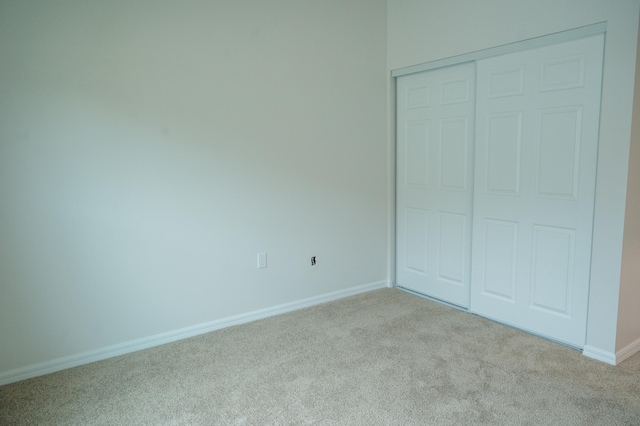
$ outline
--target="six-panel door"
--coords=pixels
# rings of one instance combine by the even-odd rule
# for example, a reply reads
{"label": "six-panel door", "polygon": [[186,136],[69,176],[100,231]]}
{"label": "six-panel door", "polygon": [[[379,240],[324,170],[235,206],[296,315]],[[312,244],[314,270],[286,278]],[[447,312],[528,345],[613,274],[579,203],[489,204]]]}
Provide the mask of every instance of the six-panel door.
{"label": "six-panel door", "polygon": [[483,60],[477,63],[475,190],[474,203],[471,308],[476,313],[579,347],[585,344],[595,187],[603,44],[603,35],[589,38]]}
{"label": "six-panel door", "polygon": [[476,313],[579,347],[584,345],[586,327],[602,69],[603,39],[602,35],[440,69],[399,78],[397,89],[397,285],[464,307]]}
{"label": "six-panel door", "polygon": [[397,111],[398,129],[397,240],[397,285],[467,308],[469,301],[471,232],[471,209],[473,193],[473,137],[475,66],[472,62],[405,77],[398,80],[398,106]]}

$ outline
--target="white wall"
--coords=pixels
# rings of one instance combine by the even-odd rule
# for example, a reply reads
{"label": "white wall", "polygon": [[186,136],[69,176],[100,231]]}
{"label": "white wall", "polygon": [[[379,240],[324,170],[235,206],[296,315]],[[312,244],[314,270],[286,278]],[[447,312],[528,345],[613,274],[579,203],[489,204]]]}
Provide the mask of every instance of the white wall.
{"label": "white wall", "polygon": [[616,343],[616,352],[623,353],[622,357],[627,356],[640,348],[640,210],[640,71],[640,37],[637,49],[639,53],[636,58],[636,81],[634,95],[634,110],[631,137],[625,219],[620,296],[618,318],[618,331]]}
{"label": "white wall", "polygon": [[[631,126],[636,50],[640,2],[636,0],[529,0],[525,1],[499,0],[388,0],[388,35],[387,56],[388,71],[532,38],[600,22],[607,22],[601,117],[601,128],[596,199],[587,344],[590,354],[611,362],[615,357],[617,332],[623,333],[626,340],[640,338],[636,325],[629,335],[617,328],[623,235],[633,240],[629,244],[638,247],[637,234],[625,231],[624,222]],[[632,285],[622,281],[623,290]],[[639,159],[633,159],[634,166],[638,167]],[[636,227],[639,219],[633,218]],[[634,300],[635,308],[640,300]]]}
{"label": "white wall", "polygon": [[[0,2],[0,363],[0,373],[236,315],[387,279],[387,215],[386,6],[384,0],[351,0],[134,1],[41,0]],[[268,269],[256,270],[256,253],[268,251]],[[317,255],[319,268],[309,267],[309,256]]]}

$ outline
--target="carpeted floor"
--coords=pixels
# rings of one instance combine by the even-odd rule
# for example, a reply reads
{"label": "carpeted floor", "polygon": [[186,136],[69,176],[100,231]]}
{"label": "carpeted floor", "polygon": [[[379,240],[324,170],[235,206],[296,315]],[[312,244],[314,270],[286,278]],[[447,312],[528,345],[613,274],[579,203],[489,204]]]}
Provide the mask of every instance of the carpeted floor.
{"label": "carpeted floor", "polygon": [[616,367],[583,357],[580,352],[395,289],[383,289],[147,350],[0,387],[0,425],[53,424],[78,425],[193,424],[222,425],[315,424],[360,425],[444,425],[477,424],[525,425],[640,425],[640,353]]}

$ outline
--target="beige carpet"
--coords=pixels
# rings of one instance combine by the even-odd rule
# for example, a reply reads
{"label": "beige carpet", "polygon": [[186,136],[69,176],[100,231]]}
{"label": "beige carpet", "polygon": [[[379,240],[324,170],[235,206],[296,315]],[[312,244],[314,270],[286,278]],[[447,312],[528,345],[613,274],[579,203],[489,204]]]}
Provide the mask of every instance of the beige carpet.
{"label": "beige carpet", "polygon": [[395,289],[384,289],[240,326],[6,386],[0,387],[0,424],[64,424],[77,425],[186,424],[265,425],[269,424],[408,425],[499,424],[510,425],[640,425],[640,355],[636,355],[616,368],[582,356],[580,352]]}

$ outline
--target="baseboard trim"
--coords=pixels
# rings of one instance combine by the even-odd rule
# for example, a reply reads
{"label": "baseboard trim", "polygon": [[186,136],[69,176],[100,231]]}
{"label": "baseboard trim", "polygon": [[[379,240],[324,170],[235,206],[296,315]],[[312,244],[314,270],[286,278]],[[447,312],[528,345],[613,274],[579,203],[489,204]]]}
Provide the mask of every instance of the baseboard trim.
{"label": "baseboard trim", "polygon": [[612,365],[616,365],[616,353],[608,352],[598,348],[592,346],[586,345],[583,350],[583,355],[593,359],[595,359]]}
{"label": "baseboard trim", "polygon": [[391,287],[390,281],[380,281],[333,292],[242,314],[147,337],[69,356],[0,373],[0,386],[90,363],[158,346],[217,330],[313,306],[370,291],[378,289]]}
{"label": "baseboard trim", "polygon": [[617,365],[623,361],[633,355],[640,350],[640,339],[639,339],[624,348],[616,353],[616,359]]}

